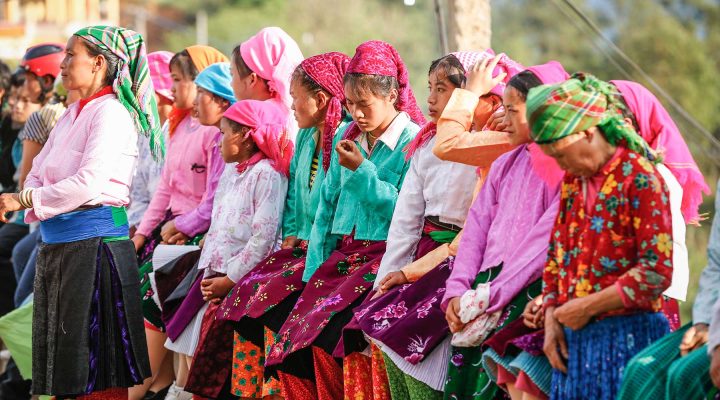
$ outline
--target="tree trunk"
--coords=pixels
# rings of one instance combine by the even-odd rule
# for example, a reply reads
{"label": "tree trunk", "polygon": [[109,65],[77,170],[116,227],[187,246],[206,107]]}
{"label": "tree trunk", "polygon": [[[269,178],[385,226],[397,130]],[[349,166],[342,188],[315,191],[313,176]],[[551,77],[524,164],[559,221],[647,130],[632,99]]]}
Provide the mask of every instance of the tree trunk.
{"label": "tree trunk", "polygon": [[491,43],[491,9],[490,0],[446,0],[447,10],[448,42],[451,51],[483,50],[489,48]]}

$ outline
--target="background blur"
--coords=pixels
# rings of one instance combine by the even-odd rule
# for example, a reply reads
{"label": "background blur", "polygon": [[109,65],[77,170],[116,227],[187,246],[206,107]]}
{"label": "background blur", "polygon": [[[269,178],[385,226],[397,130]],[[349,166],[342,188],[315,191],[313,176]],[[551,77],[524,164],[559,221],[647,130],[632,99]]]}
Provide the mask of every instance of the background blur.
{"label": "background blur", "polygon": [[[553,59],[561,61],[569,72],[588,71],[604,79],[632,79],[648,85],[646,77],[631,65],[636,62],[670,97],[661,98],[681,128],[714,193],[720,167],[720,78],[720,0],[518,0],[156,0],[152,1],[102,0],[0,0],[0,59],[15,66],[28,46],[47,41],[65,42],[68,36],[83,26],[102,22],[130,27],[144,34],[150,51],[161,50],[178,51],[191,44],[207,43],[229,54],[232,48],[264,26],[280,26],[296,39],[306,56],[333,50],[352,55],[357,44],[368,39],[381,39],[394,44],[407,64],[418,101],[424,106],[427,93],[427,70],[432,60],[442,56],[444,32],[475,25],[481,27],[477,43],[488,43],[487,21],[492,20],[490,42],[496,52],[503,52],[527,66]],[[687,237],[692,269],[691,296],[683,306],[683,319],[688,321],[699,274],[706,262],[706,247],[715,196],[708,196],[703,207],[708,216],[702,227],[689,227]],[[629,58],[624,59],[592,29],[590,23],[596,24],[598,31],[617,45]],[[448,2],[469,4],[471,8],[452,10]],[[583,20],[571,6],[575,6],[588,20]],[[671,99],[687,112],[671,105]],[[451,36],[449,45],[452,51],[454,43]]]}

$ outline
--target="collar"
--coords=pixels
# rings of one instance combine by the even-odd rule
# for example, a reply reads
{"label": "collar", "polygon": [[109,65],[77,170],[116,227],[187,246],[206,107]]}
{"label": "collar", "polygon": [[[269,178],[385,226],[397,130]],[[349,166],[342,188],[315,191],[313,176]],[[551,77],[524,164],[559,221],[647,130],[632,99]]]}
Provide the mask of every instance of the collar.
{"label": "collar", "polygon": [[[389,148],[394,151],[401,136],[410,120],[410,118],[408,114],[404,112],[400,112],[377,140],[382,142]],[[363,132],[356,141],[367,153],[370,153],[367,138],[367,133]]]}
{"label": "collar", "polygon": [[78,100],[78,109],[77,114],[79,114],[88,103],[93,100],[106,95],[114,93],[112,86],[108,85],[103,88],[90,97],[83,99]]}

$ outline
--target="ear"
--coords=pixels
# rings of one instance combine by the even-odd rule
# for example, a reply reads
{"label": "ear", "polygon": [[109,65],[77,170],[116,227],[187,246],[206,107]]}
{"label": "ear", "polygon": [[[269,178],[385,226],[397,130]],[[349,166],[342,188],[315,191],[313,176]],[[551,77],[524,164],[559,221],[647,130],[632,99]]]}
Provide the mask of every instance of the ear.
{"label": "ear", "polygon": [[106,61],[104,57],[101,55],[99,55],[94,58],[93,63],[93,72],[98,72],[102,70],[104,65],[106,65]]}
{"label": "ear", "polygon": [[317,105],[318,109],[323,109],[328,105],[330,101],[330,96],[323,90],[321,90],[316,93],[316,97]]}
{"label": "ear", "polygon": [[396,103],[399,96],[399,93],[397,89],[392,89],[388,97],[388,100],[393,104],[395,104]]}

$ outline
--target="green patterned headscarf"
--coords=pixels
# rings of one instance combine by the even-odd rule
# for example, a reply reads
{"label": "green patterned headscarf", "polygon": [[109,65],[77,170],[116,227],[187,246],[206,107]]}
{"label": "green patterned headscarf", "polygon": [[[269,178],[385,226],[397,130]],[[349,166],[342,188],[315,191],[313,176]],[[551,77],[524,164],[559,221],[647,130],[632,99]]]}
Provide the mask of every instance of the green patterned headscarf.
{"label": "green patterned headscarf", "polygon": [[113,90],[119,100],[130,113],[135,123],[138,132],[148,136],[153,156],[157,159],[164,157],[164,141],[161,132],[160,122],[146,55],[146,50],[142,36],[136,32],[125,28],[109,26],[92,26],[77,31],[74,35],[82,38],[106,51],[110,51],[121,60],[113,85]]}
{"label": "green patterned headscarf", "polygon": [[628,148],[652,159],[653,157],[645,140],[623,119],[620,110],[625,107],[620,100],[620,94],[614,85],[600,80],[591,74],[576,73],[568,80],[560,84],[539,86],[531,89],[527,95],[526,111],[532,139],[539,144],[548,144],[596,126],[602,130],[606,139],[615,146],[623,140]]}

